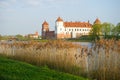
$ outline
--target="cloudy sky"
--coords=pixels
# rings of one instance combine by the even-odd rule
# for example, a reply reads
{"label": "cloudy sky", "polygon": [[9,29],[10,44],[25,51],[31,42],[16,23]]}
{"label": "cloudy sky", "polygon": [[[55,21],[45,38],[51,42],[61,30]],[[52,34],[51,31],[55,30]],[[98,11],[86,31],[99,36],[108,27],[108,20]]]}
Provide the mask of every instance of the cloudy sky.
{"label": "cloudy sky", "polygon": [[41,34],[41,26],[44,20],[45,20],[49,23],[51,31],[52,30],[54,30],[55,25],[55,21],[59,16],[63,18],[64,21],[80,21],[82,22],[87,21],[89,20],[92,24],[96,18],[98,18],[102,21],[100,22],[109,22],[114,24],[115,26],[119,21],[120,23],[120,0],[0,0],[0,34],[3,35],[13,35],[20,34],[24,35],[26,34],[33,33],[36,31],[37,31]]}

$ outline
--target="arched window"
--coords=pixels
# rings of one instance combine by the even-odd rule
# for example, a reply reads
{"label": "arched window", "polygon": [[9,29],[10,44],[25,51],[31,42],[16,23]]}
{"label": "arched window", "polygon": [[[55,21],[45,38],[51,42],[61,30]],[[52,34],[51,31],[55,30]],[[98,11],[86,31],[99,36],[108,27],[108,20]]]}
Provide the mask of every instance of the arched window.
{"label": "arched window", "polygon": [[65,30],[66,32],[66,27]]}
{"label": "arched window", "polygon": [[75,30],[76,32],[76,29]]}
{"label": "arched window", "polygon": [[60,28],[60,31],[62,31],[62,28]]}

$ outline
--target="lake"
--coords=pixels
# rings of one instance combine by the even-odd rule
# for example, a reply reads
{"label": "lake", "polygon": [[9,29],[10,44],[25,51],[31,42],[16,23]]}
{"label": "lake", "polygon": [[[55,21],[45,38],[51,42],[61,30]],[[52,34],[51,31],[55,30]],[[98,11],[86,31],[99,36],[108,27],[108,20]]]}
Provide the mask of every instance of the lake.
{"label": "lake", "polygon": [[90,42],[73,42],[73,44],[78,44],[82,46],[87,46],[85,47],[91,48],[92,47],[92,43]]}

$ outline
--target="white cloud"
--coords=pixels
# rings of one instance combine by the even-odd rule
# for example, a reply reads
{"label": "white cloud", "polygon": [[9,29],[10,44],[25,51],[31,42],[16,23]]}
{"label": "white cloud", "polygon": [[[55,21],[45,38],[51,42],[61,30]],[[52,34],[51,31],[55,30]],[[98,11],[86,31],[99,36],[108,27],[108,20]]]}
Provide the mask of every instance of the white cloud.
{"label": "white cloud", "polygon": [[32,6],[36,6],[49,4],[53,3],[54,5],[57,1],[58,3],[66,0],[21,0],[21,1],[17,0],[0,0],[0,8],[7,8],[15,4],[16,3],[18,2],[16,1],[19,1],[18,5],[19,4],[24,4],[25,6],[29,6],[27,5]]}
{"label": "white cloud", "polygon": [[16,2],[16,0],[0,0],[0,8],[4,8],[8,7]]}
{"label": "white cloud", "polygon": [[30,6],[35,6],[42,5],[50,3],[50,4],[53,3],[65,1],[66,0],[26,0],[27,4],[32,5]]}
{"label": "white cloud", "polygon": [[16,0],[9,0],[14,3],[18,1]]}
{"label": "white cloud", "polygon": [[36,6],[39,5],[41,0],[27,0],[27,4],[32,6]]}
{"label": "white cloud", "polygon": [[6,2],[2,1],[0,1],[0,8],[4,8],[9,6],[10,5]]}

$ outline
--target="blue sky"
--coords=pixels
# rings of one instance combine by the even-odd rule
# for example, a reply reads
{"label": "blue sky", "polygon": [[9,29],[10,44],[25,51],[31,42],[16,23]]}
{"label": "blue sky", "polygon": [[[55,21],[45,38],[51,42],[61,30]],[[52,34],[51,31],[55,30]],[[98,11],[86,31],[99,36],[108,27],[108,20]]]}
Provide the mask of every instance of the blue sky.
{"label": "blue sky", "polygon": [[41,26],[45,19],[49,23],[51,31],[52,30],[54,30],[55,24],[55,20],[60,16],[65,21],[78,21],[85,22],[89,20],[91,24],[92,23],[93,23],[96,18],[98,18],[102,21],[100,22],[109,22],[115,25],[119,22],[120,22],[120,0],[0,0],[0,34],[3,35],[13,35],[20,34],[24,35],[38,31],[40,35],[41,33]]}

